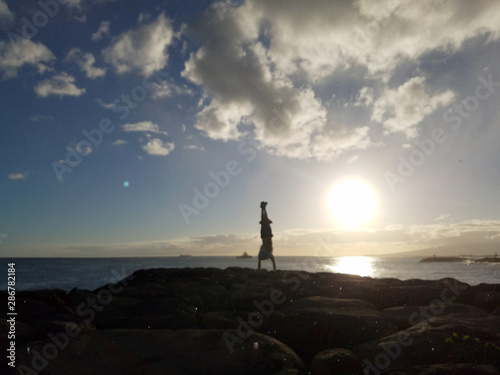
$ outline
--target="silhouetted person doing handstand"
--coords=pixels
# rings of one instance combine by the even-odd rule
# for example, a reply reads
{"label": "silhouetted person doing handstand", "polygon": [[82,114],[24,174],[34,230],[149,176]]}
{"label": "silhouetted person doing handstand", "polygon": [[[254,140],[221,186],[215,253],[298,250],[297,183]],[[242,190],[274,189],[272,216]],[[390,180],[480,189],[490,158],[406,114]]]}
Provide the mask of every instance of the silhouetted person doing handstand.
{"label": "silhouetted person doing handstand", "polygon": [[259,252],[258,259],[258,269],[261,269],[261,260],[271,259],[273,265],[273,269],[276,270],[276,266],[275,261],[273,254],[272,238],[273,236],[270,224],[273,222],[268,218],[266,208],[268,202],[261,202],[261,222],[260,220],[261,227],[261,231],[262,245]]}

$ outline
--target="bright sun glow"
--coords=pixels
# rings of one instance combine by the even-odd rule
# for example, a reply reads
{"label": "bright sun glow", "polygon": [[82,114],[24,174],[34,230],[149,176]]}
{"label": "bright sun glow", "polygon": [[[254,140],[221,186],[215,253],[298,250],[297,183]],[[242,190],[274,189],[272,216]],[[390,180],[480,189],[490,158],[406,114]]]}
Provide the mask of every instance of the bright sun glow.
{"label": "bright sun glow", "polygon": [[371,188],[365,183],[359,180],[352,179],[342,181],[333,187],[329,195],[329,208],[336,221],[345,226],[351,227],[355,227],[365,223],[371,218],[374,213],[376,205],[376,198]]}
{"label": "bright sun glow", "polygon": [[331,270],[331,271],[344,274],[350,274],[362,276],[372,276],[373,272],[372,261],[373,261],[371,257],[357,256],[351,257],[344,257],[338,258],[336,264],[327,267]]}

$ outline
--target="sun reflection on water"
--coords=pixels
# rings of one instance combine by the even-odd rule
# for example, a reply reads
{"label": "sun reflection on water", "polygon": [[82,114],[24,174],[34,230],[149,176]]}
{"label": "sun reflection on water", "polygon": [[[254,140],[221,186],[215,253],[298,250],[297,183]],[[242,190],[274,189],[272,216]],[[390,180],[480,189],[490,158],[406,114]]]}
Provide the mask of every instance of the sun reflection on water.
{"label": "sun reflection on water", "polygon": [[327,269],[333,272],[345,274],[349,274],[363,276],[373,276],[374,271],[373,264],[373,260],[371,257],[361,256],[349,256],[345,257],[341,257],[337,258],[335,264],[326,266]]}

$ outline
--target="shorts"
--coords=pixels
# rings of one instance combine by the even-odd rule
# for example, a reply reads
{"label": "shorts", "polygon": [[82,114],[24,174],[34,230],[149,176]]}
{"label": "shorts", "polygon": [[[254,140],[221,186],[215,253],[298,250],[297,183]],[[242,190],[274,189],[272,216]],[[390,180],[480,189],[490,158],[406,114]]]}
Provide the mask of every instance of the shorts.
{"label": "shorts", "polygon": [[272,237],[264,237],[262,238],[263,244],[263,246],[267,252],[272,253],[273,249],[272,241]]}
{"label": "shorts", "polygon": [[264,246],[263,244],[260,248],[259,254],[258,256],[260,260],[265,260],[273,258],[273,254],[272,253],[265,250]]}

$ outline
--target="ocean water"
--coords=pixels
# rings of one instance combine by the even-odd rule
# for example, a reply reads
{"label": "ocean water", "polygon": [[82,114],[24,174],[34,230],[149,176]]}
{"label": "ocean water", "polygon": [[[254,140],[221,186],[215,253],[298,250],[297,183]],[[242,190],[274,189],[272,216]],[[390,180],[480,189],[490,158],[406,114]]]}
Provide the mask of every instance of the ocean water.
{"label": "ocean water", "polygon": [[[91,290],[110,282],[115,282],[139,269],[158,268],[211,267],[223,269],[230,267],[243,267],[256,269],[257,265],[257,258],[241,259],[233,257],[192,257],[100,258],[0,258],[0,290],[6,290],[8,263],[15,263],[16,277],[16,291],[57,288],[69,291],[74,287]],[[345,257],[298,257],[276,256],[277,269],[298,270],[313,272],[327,272],[349,274],[379,278],[416,279],[435,280],[447,277],[451,277],[471,285],[483,283],[500,283],[500,263],[476,263],[468,261],[444,263],[419,263],[420,258]],[[262,268],[272,270],[271,261],[263,261]]]}

